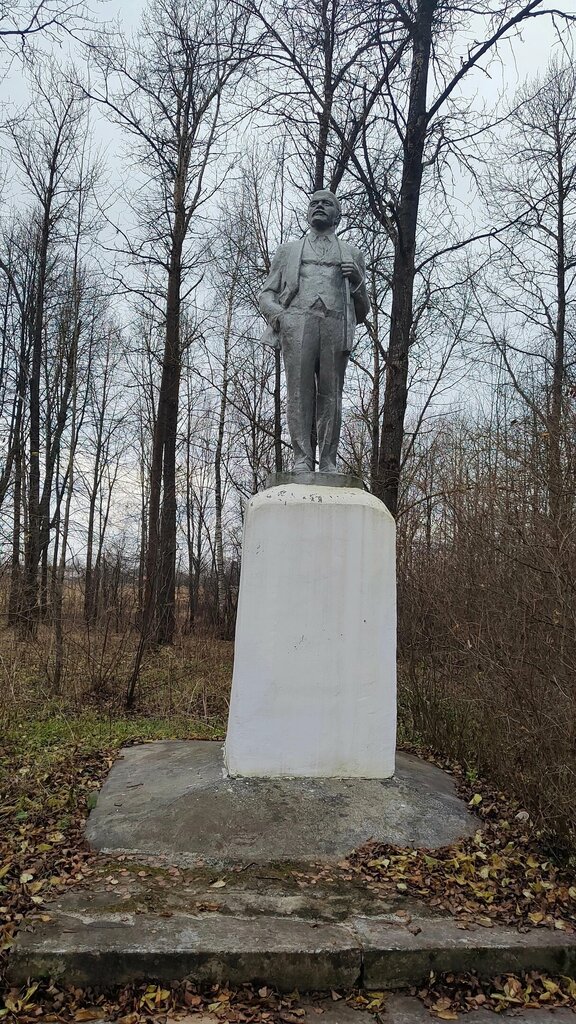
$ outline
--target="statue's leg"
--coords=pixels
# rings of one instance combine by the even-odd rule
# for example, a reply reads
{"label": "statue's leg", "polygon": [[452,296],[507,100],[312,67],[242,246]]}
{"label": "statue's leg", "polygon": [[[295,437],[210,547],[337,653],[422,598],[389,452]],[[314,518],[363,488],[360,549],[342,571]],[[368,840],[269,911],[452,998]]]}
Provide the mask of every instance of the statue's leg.
{"label": "statue's leg", "polygon": [[294,453],[294,472],[313,472],[314,466],[311,439],[312,424],[315,396],[315,367],[318,356],[320,318],[288,311],[281,316],[282,348],[287,387],[287,420]]}
{"label": "statue's leg", "polygon": [[343,321],[328,317],[321,321],[321,335],[318,383],[317,413],[319,456],[319,472],[332,473],[336,472],[336,458],[341,429],[342,413],[342,395],[345,372],[349,353],[343,351]]}

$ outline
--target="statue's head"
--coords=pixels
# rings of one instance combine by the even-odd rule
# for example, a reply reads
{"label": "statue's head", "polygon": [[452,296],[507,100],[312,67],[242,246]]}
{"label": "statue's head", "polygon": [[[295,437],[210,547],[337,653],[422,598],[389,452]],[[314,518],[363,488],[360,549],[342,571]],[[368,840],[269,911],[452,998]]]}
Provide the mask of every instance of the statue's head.
{"label": "statue's head", "polygon": [[320,231],[328,229],[337,226],[341,218],[341,208],[340,203],[336,196],[330,191],[326,189],[315,191],[310,199],[308,209],[307,218],[309,225]]}

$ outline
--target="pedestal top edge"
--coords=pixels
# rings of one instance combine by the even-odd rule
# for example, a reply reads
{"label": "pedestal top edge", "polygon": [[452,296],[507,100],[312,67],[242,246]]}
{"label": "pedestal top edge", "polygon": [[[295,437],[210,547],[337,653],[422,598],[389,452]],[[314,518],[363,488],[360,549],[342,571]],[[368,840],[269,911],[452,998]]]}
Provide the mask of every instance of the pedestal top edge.
{"label": "pedestal top edge", "polygon": [[296,485],[320,487],[352,488],[365,490],[363,482],[361,478],[351,474],[313,472],[303,473],[281,472],[270,472],[267,478],[264,489],[270,489],[277,486]]}
{"label": "pedestal top edge", "polygon": [[269,487],[259,492],[250,499],[247,508],[255,511],[270,507],[303,506],[370,509],[387,519],[394,525],[394,519],[382,501],[367,491],[359,488],[349,487],[306,484],[300,482]]}

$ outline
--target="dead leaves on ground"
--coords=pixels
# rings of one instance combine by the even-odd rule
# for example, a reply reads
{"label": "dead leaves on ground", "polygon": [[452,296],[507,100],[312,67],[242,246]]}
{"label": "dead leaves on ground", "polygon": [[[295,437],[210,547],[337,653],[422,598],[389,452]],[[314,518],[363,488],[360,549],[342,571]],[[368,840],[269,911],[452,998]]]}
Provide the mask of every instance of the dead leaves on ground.
{"label": "dead leaves on ground", "polygon": [[[146,984],[125,987],[108,993],[97,993],[90,989],[82,990],[71,986],[62,988],[52,984],[37,984],[22,992],[14,990],[6,997],[4,1010],[0,1010],[0,1018],[10,1024],[17,1020],[19,1024],[30,1024],[34,1021],[63,1023],[105,1020],[112,1020],[122,1024],[140,1024],[154,1019],[165,1024],[169,1021],[192,1021],[196,1024],[301,1024],[306,1012],[299,1004],[298,992],[283,996],[268,986],[258,988],[249,985],[233,988],[226,986],[195,986],[190,981],[169,986]],[[320,1017],[325,1011],[319,1004],[312,1004],[312,1012]]]}
{"label": "dead leaves on ground", "polygon": [[[572,932],[576,927],[576,881],[573,868],[556,865],[539,842],[526,812],[506,803],[504,796],[477,786],[465,793],[471,809],[481,818],[475,836],[436,851],[407,849],[370,842],[338,865],[319,865],[316,871],[293,872],[298,887],[351,879],[364,882],[371,891],[383,896],[411,897],[456,916],[460,927],[504,923],[524,929],[543,926]],[[80,883],[93,871],[93,857],[84,843],[83,828],[86,813],[113,760],[112,751],[93,753],[65,749],[47,765],[0,748],[0,952],[7,954],[17,926],[50,919],[43,902],[68,886]],[[253,1024],[300,1024],[303,1014],[296,995],[281,997],[269,989],[213,987],[202,991],[188,983],[170,988],[153,984],[127,988],[110,996],[40,983],[7,994],[0,1016],[1,1022],[118,1020],[119,1024],[136,1024],[147,1019],[192,1021],[196,1024]],[[504,976],[487,985],[472,976],[434,978],[417,993],[434,1015],[446,1021],[479,1006],[497,1011],[552,1006],[576,1006],[576,981],[533,974],[520,978]],[[356,993],[346,996],[348,1004],[378,1015],[384,1007],[385,993]],[[227,881],[216,878],[211,888],[223,890]],[[218,909],[216,902],[201,909]]]}
{"label": "dead leaves on ground", "polygon": [[358,849],[348,860],[351,869],[360,874],[371,888],[382,894],[412,897],[441,912],[447,912],[457,917],[462,928],[473,924],[491,928],[496,923],[516,926],[522,930],[540,926],[568,932],[576,931],[576,875],[572,864],[562,866],[554,862],[541,843],[527,814],[506,801],[505,795],[487,789],[471,791],[461,777],[459,788],[481,821],[474,835],[455,844],[437,850],[411,849],[371,841]]}
{"label": "dead leaves on ground", "polygon": [[489,981],[483,981],[475,975],[468,974],[460,975],[447,974],[436,977],[433,973],[428,984],[419,990],[413,990],[413,995],[418,995],[434,1016],[442,1020],[457,1020],[460,1014],[480,1009],[489,1010],[499,1013],[504,1011],[521,1012],[525,1010],[563,1007],[576,1009],[576,980],[566,977],[552,978],[538,971],[520,975],[503,975]]}
{"label": "dead leaves on ground", "polygon": [[[3,1024],[23,1024],[60,1022],[64,1024],[104,1020],[125,1024],[184,1022],[191,1024],[303,1024],[326,1013],[320,994],[307,998],[306,1009],[301,1005],[299,993],[280,994],[268,986],[197,986],[188,981],[167,986],[147,983],[125,987],[105,993],[71,987],[60,988],[52,983],[34,984],[26,990],[9,992],[0,1015]],[[576,981],[566,977],[552,978],[537,972],[520,976],[506,975],[484,982],[474,975],[431,975],[428,984],[410,993],[419,997],[433,1017],[443,1020],[456,1020],[463,1014],[479,1009],[519,1012],[529,1009],[563,1007],[576,1009]],[[348,993],[331,991],[331,1001],[344,1001],[353,1008],[373,1014],[379,1022],[385,1019],[388,992],[356,990]]]}
{"label": "dead leaves on ground", "polygon": [[357,867],[364,878],[384,895],[402,894],[423,902],[428,906],[458,917],[463,927],[471,923],[491,928],[497,922],[526,928],[541,926],[572,932],[576,926],[576,892],[571,871],[565,871],[530,850],[530,843],[525,837],[517,836],[507,841],[506,831],[501,829],[478,830],[473,837],[453,846],[434,851],[403,849],[386,844],[370,843],[359,849],[350,859],[351,867]]}
{"label": "dead leaves on ground", "polygon": [[0,751],[0,988],[3,963],[13,941],[14,932],[24,919],[32,924],[50,919],[43,909],[45,901],[68,886],[82,881],[91,871],[90,864],[93,858],[84,841],[83,830],[89,796],[100,786],[112,762],[110,751],[89,754],[67,748],[48,764],[6,749]]}

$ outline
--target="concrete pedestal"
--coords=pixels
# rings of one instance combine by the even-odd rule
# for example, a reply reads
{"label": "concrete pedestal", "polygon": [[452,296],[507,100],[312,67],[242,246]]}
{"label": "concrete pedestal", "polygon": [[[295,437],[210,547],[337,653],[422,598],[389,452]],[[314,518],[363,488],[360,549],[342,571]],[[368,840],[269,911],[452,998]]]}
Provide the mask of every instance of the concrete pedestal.
{"label": "concrete pedestal", "polygon": [[226,766],[231,776],[262,777],[297,777],[388,778],[394,774],[396,702],[395,524],[381,501],[359,489],[293,484],[269,488],[253,497],[246,508],[232,693],[225,753]]}

